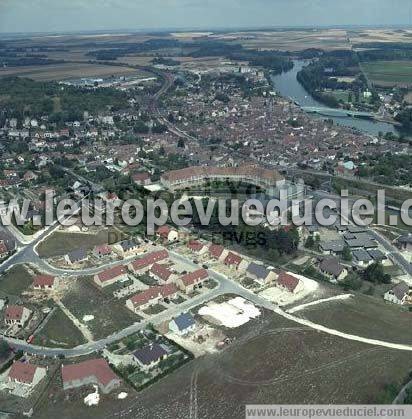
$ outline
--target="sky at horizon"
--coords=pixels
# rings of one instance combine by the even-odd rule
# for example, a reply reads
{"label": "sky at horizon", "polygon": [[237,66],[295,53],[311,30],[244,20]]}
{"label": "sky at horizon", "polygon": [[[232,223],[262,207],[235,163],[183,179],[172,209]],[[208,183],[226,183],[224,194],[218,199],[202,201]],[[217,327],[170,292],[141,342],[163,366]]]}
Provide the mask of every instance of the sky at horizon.
{"label": "sky at horizon", "polygon": [[183,29],[248,28],[298,26],[397,25],[411,25],[412,1],[408,0],[149,0],[0,0],[0,32],[64,32],[117,30],[121,29],[138,30],[158,30],[174,28]]}

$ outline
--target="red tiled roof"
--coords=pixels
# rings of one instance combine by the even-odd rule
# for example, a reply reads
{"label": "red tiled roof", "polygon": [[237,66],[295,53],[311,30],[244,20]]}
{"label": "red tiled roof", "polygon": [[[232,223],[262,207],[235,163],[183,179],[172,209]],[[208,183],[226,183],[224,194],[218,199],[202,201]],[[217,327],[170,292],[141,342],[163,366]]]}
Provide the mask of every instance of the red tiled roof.
{"label": "red tiled roof", "polygon": [[8,253],[8,249],[5,243],[3,242],[5,241],[0,241],[0,255],[2,255]]}
{"label": "red tiled roof", "polygon": [[224,250],[224,248],[222,245],[212,244],[209,247],[209,252],[211,256],[217,259],[221,256]]}
{"label": "red tiled roof", "polygon": [[293,292],[298,285],[299,283],[299,279],[285,272],[281,272],[277,278],[277,282],[281,285],[285,287],[291,292]]}
{"label": "red tiled roof", "polygon": [[165,237],[167,237],[169,233],[171,230],[169,226],[165,225],[163,225],[158,228],[156,233],[160,236]]}
{"label": "red tiled roof", "polygon": [[5,311],[5,318],[8,320],[21,320],[23,313],[23,311],[24,307],[22,306],[12,305],[8,305]]}
{"label": "red tiled roof", "polygon": [[242,261],[242,259],[239,255],[232,253],[234,252],[229,252],[224,261],[225,265],[234,265],[238,266]]}
{"label": "red tiled roof", "polygon": [[9,373],[9,378],[17,381],[21,383],[32,384],[34,376],[38,366],[28,363],[24,363],[20,361],[15,361],[12,366]]}
{"label": "red tiled roof", "polygon": [[110,268],[98,274],[98,278],[100,282],[106,282],[123,275],[127,273],[127,270],[125,266],[120,265],[112,268]]}
{"label": "red tiled roof", "polygon": [[55,277],[50,275],[38,275],[34,278],[33,282],[33,286],[38,286],[42,287],[49,286],[53,286],[55,279]]}
{"label": "red tiled roof", "polygon": [[144,291],[131,297],[130,299],[134,306],[139,306],[147,303],[151,300],[160,296],[164,298],[168,297],[178,292],[178,290],[175,284],[168,284],[163,286],[151,287]]}
{"label": "red tiled roof", "polygon": [[167,266],[156,263],[154,263],[151,268],[150,271],[155,275],[165,281],[169,279],[169,278],[172,274],[172,272]]}
{"label": "red tiled roof", "polygon": [[138,270],[144,268],[162,260],[167,259],[169,256],[167,250],[160,250],[162,251],[158,251],[150,253],[143,257],[139,259],[137,259],[132,262],[132,266],[134,270]]}
{"label": "red tiled roof", "polygon": [[110,246],[105,244],[104,245],[96,246],[94,249],[95,252],[101,255],[108,255],[112,253],[112,250]]}
{"label": "red tiled roof", "polygon": [[92,359],[81,362],[77,364],[67,365],[62,365],[62,375],[63,383],[65,383],[76,380],[81,380],[90,376],[94,376],[100,384],[105,385],[109,384],[113,380],[119,380],[119,378],[110,368],[106,360],[102,359]]}
{"label": "red tiled roof", "polygon": [[196,240],[190,240],[187,245],[189,249],[195,252],[197,252],[201,251],[204,246],[202,243]]}
{"label": "red tiled roof", "polygon": [[181,279],[184,285],[187,286],[194,284],[198,282],[207,278],[208,278],[208,273],[206,269],[201,268],[195,271],[186,274],[181,277]]}

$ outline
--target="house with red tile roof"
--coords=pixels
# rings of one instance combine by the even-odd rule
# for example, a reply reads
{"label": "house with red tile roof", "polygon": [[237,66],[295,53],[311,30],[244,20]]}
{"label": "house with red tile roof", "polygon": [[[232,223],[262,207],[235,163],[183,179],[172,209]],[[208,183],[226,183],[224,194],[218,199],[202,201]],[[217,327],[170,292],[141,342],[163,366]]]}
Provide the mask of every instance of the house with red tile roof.
{"label": "house with red tile roof", "polygon": [[175,284],[167,284],[162,286],[151,287],[135,295],[126,301],[126,306],[132,311],[136,313],[140,311],[140,310],[144,310],[159,303],[168,299],[176,298],[179,291]]}
{"label": "house with red tile roof", "polygon": [[114,267],[107,269],[99,273],[94,275],[94,279],[95,283],[101,287],[105,287],[113,284],[120,281],[124,281],[128,279],[128,274],[127,269],[124,265],[119,265]]}
{"label": "house with red tile roof", "polygon": [[94,250],[93,248],[93,253],[96,257],[100,258],[105,256],[109,256],[112,252],[112,247],[106,244],[102,244],[104,245],[95,246]]}
{"label": "house with red tile roof", "polygon": [[224,261],[228,254],[228,250],[224,248],[224,246],[216,244],[211,244],[208,249],[208,250],[210,257],[216,260],[220,261]]}
{"label": "house with red tile roof", "polygon": [[12,383],[17,383],[17,384],[31,387],[35,387],[46,375],[47,371],[45,367],[38,366],[27,362],[15,361],[12,365],[8,374],[8,381]]}
{"label": "house with red tile roof", "polygon": [[176,276],[172,270],[167,266],[163,264],[155,263],[154,263],[150,269],[150,275],[161,281],[163,283],[173,282],[173,281],[176,277]]}
{"label": "house with red tile roof", "polygon": [[64,391],[74,388],[78,388],[87,385],[97,385],[104,394],[110,393],[114,389],[120,386],[121,382],[120,378],[111,370],[106,360],[101,358],[99,359],[91,359],[76,364],[66,365],[62,365],[61,371]]}
{"label": "house with red tile roof", "polygon": [[276,285],[280,288],[287,291],[292,293],[296,293],[300,291],[303,287],[303,285],[302,281],[298,278],[291,274],[282,271],[278,275],[278,277],[276,281]]}
{"label": "house with red tile roof", "polygon": [[32,313],[32,311],[22,306],[10,305],[6,307],[4,318],[5,325],[17,325],[23,327],[30,317]]}
{"label": "house with red tile roof", "polygon": [[235,253],[231,252],[229,252],[225,258],[225,259],[223,262],[224,264],[230,268],[239,269],[241,262],[242,264],[243,258]]}
{"label": "house with red tile roof", "polygon": [[186,274],[180,277],[177,281],[179,288],[187,294],[192,293],[196,287],[208,280],[209,276],[206,269],[202,268]]}
{"label": "house with red tile roof", "polygon": [[139,173],[135,173],[131,176],[133,181],[136,185],[145,186],[150,184],[151,182],[151,178],[149,173],[145,172],[137,172]]}
{"label": "house with red tile roof", "polygon": [[174,242],[178,240],[179,239],[179,235],[178,231],[174,229],[167,225],[163,225],[158,228],[156,232],[156,236],[160,237],[163,241]]}
{"label": "house with red tile roof", "polygon": [[187,244],[187,246],[192,252],[200,255],[201,254],[207,251],[207,250],[206,246],[199,241],[197,240],[190,240]]}
{"label": "house with red tile roof", "polygon": [[154,263],[162,261],[168,259],[169,257],[167,250],[161,250],[150,253],[146,255],[141,258],[135,260],[128,265],[128,267],[132,272],[139,273],[143,273],[148,271]]}
{"label": "house with red tile roof", "polygon": [[37,275],[33,280],[33,288],[37,290],[49,290],[54,288],[55,282],[55,277],[50,275]]}

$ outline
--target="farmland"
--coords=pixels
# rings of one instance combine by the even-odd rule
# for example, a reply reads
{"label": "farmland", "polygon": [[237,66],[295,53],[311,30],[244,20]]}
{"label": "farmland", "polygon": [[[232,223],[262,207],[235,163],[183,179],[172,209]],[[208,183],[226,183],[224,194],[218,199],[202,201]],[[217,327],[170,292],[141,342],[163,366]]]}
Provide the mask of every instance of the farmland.
{"label": "farmland", "polygon": [[56,81],[80,78],[91,77],[129,76],[137,76],[142,74],[139,71],[128,67],[118,66],[112,66],[96,64],[80,63],[65,63],[61,64],[57,64],[37,66],[17,67],[0,68],[0,77],[13,76],[26,77],[38,81]]}
{"label": "farmland", "polygon": [[16,296],[20,296],[32,283],[32,278],[26,268],[22,265],[17,265],[12,268],[0,278],[0,297],[7,295]]}
{"label": "farmland", "polygon": [[392,86],[407,86],[412,85],[412,61],[377,61],[375,62],[369,62],[362,65],[363,69],[371,81],[375,84],[389,87]]}

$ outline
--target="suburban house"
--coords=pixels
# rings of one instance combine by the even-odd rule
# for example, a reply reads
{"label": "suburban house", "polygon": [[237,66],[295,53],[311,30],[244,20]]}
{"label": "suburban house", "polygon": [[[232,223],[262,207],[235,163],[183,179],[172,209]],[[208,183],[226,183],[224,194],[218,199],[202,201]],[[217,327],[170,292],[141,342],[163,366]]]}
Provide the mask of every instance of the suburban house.
{"label": "suburban house", "polygon": [[398,238],[396,242],[398,246],[401,250],[406,251],[412,252],[412,234],[406,234],[408,235],[404,235]]}
{"label": "suburban house", "polygon": [[192,332],[196,329],[196,323],[194,319],[191,314],[187,313],[183,313],[178,316],[169,322],[169,330],[174,333],[180,336],[186,335]]}
{"label": "suburban house", "polygon": [[88,256],[86,250],[81,248],[82,249],[77,249],[65,255],[65,259],[67,263],[71,264],[75,264],[83,262],[87,260]]}
{"label": "suburban house", "polygon": [[207,249],[205,245],[200,242],[196,240],[190,240],[187,244],[187,246],[192,252],[200,255],[201,254],[207,251]]}
{"label": "suburban house", "polygon": [[216,260],[220,261],[224,261],[228,254],[228,250],[224,248],[224,246],[216,244],[211,244],[208,249],[210,257]]}
{"label": "suburban house", "polygon": [[133,181],[136,185],[145,186],[150,184],[151,182],[150,174],[146,172],[138,172],[140,173],[136,173],[131,176]]}
{"label": "suburban house", "polygon": [[140,311],[140,310],[144,310],[159,303],[168,299],[175,299],[179,291],[175,284],[167,284],[162,286],[151,287],[133,296],[126,301],[126,306],[132,311],[136,313]]}
{"label": "suburban house", "polygon": [[336,281],[340,281],[344,279],[348,274],[348,272],[346,268],[340,264],[338,259],[334,257],[329,257],[321,260],[319,267],[320,272],[324,275],[331,279]]}
{"label": "suburban house", "polygon": [[178,240],[179,239],[179,235],[178,231],[166,225],[163,225],[158,228],[156,232],[156,236],[160,237],[162,240],[170,242],[174,242]]}
{"label": "suburban house", "polygon": [[412,290],[410,286],[406,283],[402,281],[384,294],[384,300],[393,303],[403,305],[408,304],[412,304]]}
{"label": "suburban house", "polygon": [[246,270],[248,265],[247,261],[246,261],[240,256],[232,252],[229,252],[224,260],[224,264],[229,267],[238,270]]}
{"label": "suburban house", "polygon": [[345,245],[343,240],[334,240],[326,242],[321,242],[319,246],[323,254],[330,255],[337,255],[342,253]]}
{"label": "suburban house", "polygon": [[146,255],[141,258],[135,260],[128,265],[129,269],[134,272],[140,274],[148,271],[154,263],[164,260],[168,259],[169,257],[167,250],[161,250],[159,251],[153,252]]}
{"label": "suburban house", "polygon": [[120,242],[115,245],[114,244],[114,249],[118,254],[124,258],[138,254],[140,251],[140,247],[138,242],[132,239],[128,239]]}
{"label": "suburban house", "polygon": [[163,283],[173,282],[173,281],[176,277],[176,275],[168,266],[156,263],[154,263],[150,269],[150,275],[151,275],[162,282]]}
{"label": "suburban house", "polygon": [[154,367],[159,364],[159,362],[167,358],[169,353],[165,346],[155,343],[153,343],[142,348],[136,351],[135,351],[133,355],[138,364],[142,369],[146,371]]}
{"label": "suburban house", "polygon": [[94,256],[100,258],[102,257],[111,255],[112,251],[112,247],[106,244],[104,244],[102,245],[96,246],[93,251]]}
{"label": "suburban house", "polygon": [[94,275],[94,279],[95,283],[101,287],[105,287],[113,284],[120,281],[126,281],[128,278],[127,267],[120,265],[108,269]]}
{"label": "suburban house", "polygon": [[9,251],[4,241],[0,241],[0,258],[3,258],[9,255]]}
{"label": "suburban house", "polygon": [[64,390],[80,387],[93,384],[98,386],[102,393],[106,394],[110,392],[114,389],[120,386],[121,382],[120,378],[111,370],[106,360],[101,358],[99,359],[93,359],[84,361],[77,364],[67,365],[62,365],[62,378]]}
{"label": "suburban house", "polygon": [[372,258],[366,250],[362,249],[356,249],[358,250],[353,250],[352,254],[353,256],[353,261],[357,266],[362,267],[366,267],[373,263],[374,262]]}
{"label": "suburban house", "polygon": [[288,273],[282,271],[282,272],[279,273],[276,283],[277,281],[277,286],[282,289],[292,293],[296,293],[300,291],[303,287],[303,285],[301,281],[296,277]]}
{"label": "suburban house", "polygon": [[202,268],[186,274],[180,277],[176,282],[180,289],[187,294],[193,292],[196,287],[208,280],[209,276],[207,270]]}
{"label": "suburban house", "polygon": [[25,386],[34,387],[46,376],[47,371],[45,367],[38,366],[27,362],[15,361],[12,365],[8,374],[8,381],[14,383]]}
{"label": "suburban house", "polygon": [[33,288],[37,290],[49,290],[54,288],[55,281],[55,277],[50,275],[37,275],[33,280]]}
{"label": "suburban house", "polygon": [[23,327],[30,317],[32,313],[32,311],[22,306],[10,305],[6,307],[4,318],[5,325],[17,325]]}
{"label": "suburban house", "polygon": [[268,269],[263,265],[252,262],[249,265],[246,271],[246,276],[252,279],[257,282],[261,285],[266,285],[272,283],[277,278],[277,274],[273,271]]}

